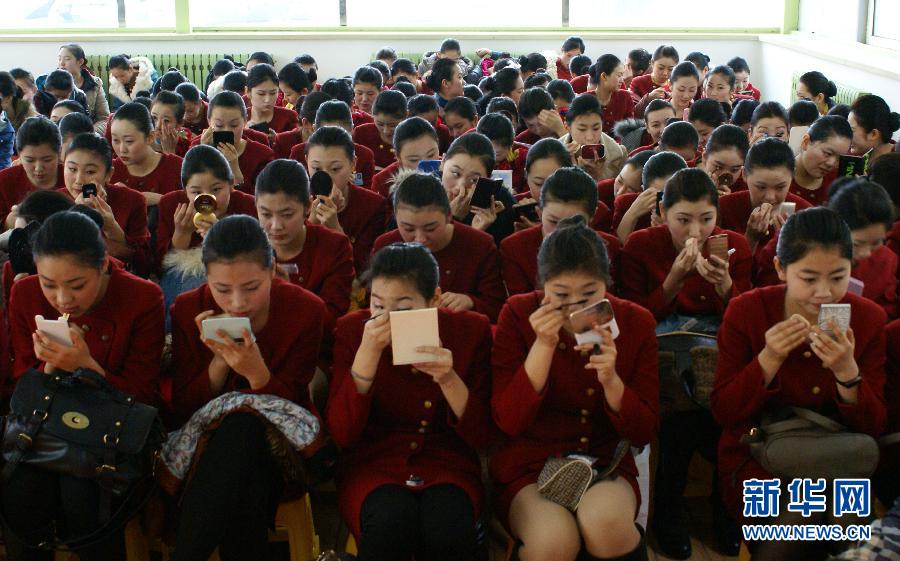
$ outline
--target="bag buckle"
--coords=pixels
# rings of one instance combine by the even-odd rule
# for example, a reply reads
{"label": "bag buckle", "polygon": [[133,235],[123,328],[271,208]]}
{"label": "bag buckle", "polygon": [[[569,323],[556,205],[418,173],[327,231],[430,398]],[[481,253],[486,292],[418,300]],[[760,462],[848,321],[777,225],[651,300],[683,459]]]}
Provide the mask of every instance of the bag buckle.
{"label": "bag buckle", "polygon": [[48,412],[44,411],[43,412],[36,409],[34,409],[32,415],[33,417],[37,417],[40,416],[40,422],[44,421],[48,418],[49,414]]}
{"label": "bag buckle", "polygon": [[111,447],[115,447],[118,445],[119,441],[119,437],[112,437],[112,441],[109,434],[104,434],[103,439],[102,438],[104,445]]}
{"label": "bag buckle", "polygon": [[17,437],[22,441],[26,443],[26,445],[30,447],[33,443],[33,441],[32,437],[27,434],[23,433],[19,433]]}
{"label": "bag buckle", "polygon": [[98,474],[110,473],[117,472],[117,467],[106,464],[102,464],[95,469]]}

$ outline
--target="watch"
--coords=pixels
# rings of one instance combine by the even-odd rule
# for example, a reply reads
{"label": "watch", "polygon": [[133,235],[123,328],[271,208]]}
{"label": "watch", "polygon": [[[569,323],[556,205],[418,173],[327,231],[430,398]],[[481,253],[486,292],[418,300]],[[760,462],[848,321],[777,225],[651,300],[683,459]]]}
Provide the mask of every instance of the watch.
{"label": "watch", "polygon": [[852,379],[845,382],[835,378],[836,383],[848,389],[853,388],[860,384],[863,380],[861,376],[857,375],[856,377]]}

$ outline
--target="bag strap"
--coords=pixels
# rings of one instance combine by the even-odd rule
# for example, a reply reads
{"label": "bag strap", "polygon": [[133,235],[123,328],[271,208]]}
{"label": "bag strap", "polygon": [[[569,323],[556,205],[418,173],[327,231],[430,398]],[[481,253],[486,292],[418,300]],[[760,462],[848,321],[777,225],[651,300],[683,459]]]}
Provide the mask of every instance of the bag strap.
{"label": "bag strap", "polygon": [[618,443],[614,451],[614,453],[610,463],[603,469],[598,472],[594,479],[594,482],[600,481],[605,479],[611,475],[626,456],[630,452],[631,446],[630,440],[626,439],[622,439]]}
{"label": "bag strap", "polygon": [[59,376],[53,376],[53,381],[49,385],[47,392],[29,417],[23,430],[16,436],[15,447],[10,454],[5,465],[0,473],[0,479],[5,480],[12,476],[18,464],[32,445],[42,424],[48,417],[50,408],[58,388]]}
{"label": "bag strap", "polygon": [[796,416],[815,424],[822,428],[831,432],[840,432],[849,430],[846,426],[830,418],[805,408],[795,407],[791,407]]}

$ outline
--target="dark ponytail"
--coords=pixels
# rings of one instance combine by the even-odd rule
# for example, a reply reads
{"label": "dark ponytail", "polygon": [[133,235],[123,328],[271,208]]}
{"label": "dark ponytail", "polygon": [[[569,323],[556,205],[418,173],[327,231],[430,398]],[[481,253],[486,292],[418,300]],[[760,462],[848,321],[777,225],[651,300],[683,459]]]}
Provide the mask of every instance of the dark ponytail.
{"label": "dark ponytail", "polygon": [[798,81],[804,84],[812,96],[816,96],[820,94],[824,94],[825,103],[829,108],[833,107],[835,103],[833,99],[837,94],[837,86],[822,73],[818,71],[811,71],[803,74]]}
{"label": "dark ponytail", "polygon": [[208,269],[211,263],[231,263],[241,260],[258,263],[263,270],[272,268],[274,261],[274,254],[267,236],[257,220],[251,216],[241,215],[231,215],[223,218],[215,223],[209,230],[203,242],[202,249],[202,263]]}
{"label": "dark ponytail", "polygon": [[883,143],[889,142],[894,132],[900,129],[900,114],[891,111],[887,103],[880,96],[869,94],[858,97],[851,107],[852,112],[856,121],[867,133],[878,129]]}
{"label": "dark ponytail", "polygon": [[414,242],[408,243],[395,243],[387,246],[378,251],[373,257],[369,269],[364,276],[370,289],[374,278],[400,279],[412,283],[420,294],[428,301],[434,296],[440,277],[438,265],[430,251],[421,244]]}
{"label": "dark ponytail", "polygon": [[92,219],[82,213],[67,211],[63,211],[51,215],[45,220],[35,235],[33,242],[33,254],[35,259],[46,256],[59,257],[67,256],[75,258],[79,263],[92,268],[101,269],[107,254],[106,245],[99,227]]}

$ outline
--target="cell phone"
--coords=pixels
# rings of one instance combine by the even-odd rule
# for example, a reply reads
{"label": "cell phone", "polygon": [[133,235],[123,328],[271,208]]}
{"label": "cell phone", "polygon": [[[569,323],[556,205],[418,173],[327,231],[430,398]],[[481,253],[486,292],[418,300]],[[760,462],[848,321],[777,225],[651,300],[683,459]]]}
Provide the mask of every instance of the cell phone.
{"label": "cell phone", "polygon": [[505,187],[511,190],[513,187],[512,183],[513,181],[513,170],[493,170],[491,177],[494,179],[500,179]]}
{"label": "cell phone", "polygon": [[846,332],[850,325],[851,309],[850,304],[823,304],[820,308],[818,319],[818,325],[820,329],[832,337],[836,339],[836,337],[829,326],[829,320],[833,320],[838,327],[842,332]]}
{"label": "cell phone", "polygon": [[313,197],[326,196],[326,197],[331,195],[333,184],[331,177],[327,172],[320,170],[314,173],[310,181],[310,186]]}
{"label": "cell phone", "polygon": [[491,197],[497,198],[503,186],[503,179],[497,179],[483,177],[479,178],[469,205],[476,208],[487,209],[491,207]]}
{"label": "cell phone", "polygon": [[521,220],[523,217],[526,218],[532,222],[539,222],[539,217],[537,213],[537,202],[533,202],[531,203],[518,204],[513,207],[517,217],[517,220]]}
{"label": "cell phone", "polygon": [[390,312],[391,338],[391,346],[393,365],[405,365],[435,360],[434,354],[417,352],[416,348],[424,346],[441,347],[438,324],[438,313],[437,308],[426,308],[422,309]]}
{"label": "cell phone", "polygon": [[610,330],[614,339],[618,337],[619,331],[609,299],[603,299],[584,308],[571,313],[569,317],[576,341],[579,345],[592,343],[599,344],[603,342],[601,335],[592,329],[595,324]]}
{"label": "cell phone", "polygon": [[215,148],[220,144],[230,144],[234,145],[235,141],[234,133],[231,131],[214,131],[212,138],[212,143]]}
{"label": "cell phone", "polygon": [[796,209],[796,202],[784,202],[779,205],[778,211],[786,218],[789,217],[795,213]]}
{"label": "cell phone", "polygon": [[270,128],[269,123],[264,122],[260,123],[257,123],[248,127],[249,128],[263,133],[268,134]]}
{"label": "cell phone", "polygon": [[434,174],[438,173],[440,169],[441,160],[420,160],[417,165],[417,169],[425,173]]}
{"label": "cell phone", "polygon": [[580,154],[582,159],[602,159],[605,155],[605,148],[603,144],[588,144],[582,146]]}
{"label": "cell phone", "polygon": [[84,200],[88,198],[97,196],[97,188],[96,184],[90,183],[82,186],[82,196]]}
{"label": "cell phone", "polygon": [[838,173],[838,177],[851,177],[865,175],[865,170],[867,162],[867,158],[864,156],[857,156],[847,154],[839,156]]}
{"label": "cell phone", "polygon": [[73,343],[69,330],[69,325],[67,320],[61,318],[56,320],[47,320],[41,315],[35,315],[36,329],[42,332],[52,341],[63,346],[72,347]]}
{"label": "cell phone", "polygon": [[706,245],[708,250],[709,256],[716,256],[728,263],[728,238],[727,234],[719,234],[711,236],[707,237]]}
{"label": "cell phone", "polygon": [[664,196],[664,192],[662,191],[657,191],[656,196],[656,213],[661,216],[661,206]]}
{"label": "cell phone", "polygon": [[864,282],[858,279],[852,277],[849,279],[848,292],[858,296],[862,296],[864,291],[865,286]]}
{"label": "cell phone", "polygon": [[718,177],[717,181],[717,185],[722,187],[729,188],[729,190],[732,184],[733,186],[734,178],[732,175],[727,173],[724,173]]}
{"label": "cell phone", "polygon": [[245,328],[251,334],[251,341],[255,342],[256,338],[252,331],[249,318],[245,317],[216,317],[212,318],[208,318],[202,321],[202,334],[203,338],[213,340],[223,344],[226,341],[216,333],[221,330],[237,343],[244,343],[244,332]]}

